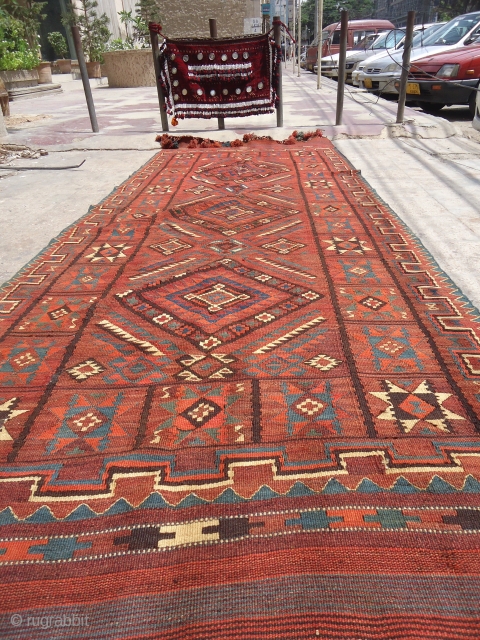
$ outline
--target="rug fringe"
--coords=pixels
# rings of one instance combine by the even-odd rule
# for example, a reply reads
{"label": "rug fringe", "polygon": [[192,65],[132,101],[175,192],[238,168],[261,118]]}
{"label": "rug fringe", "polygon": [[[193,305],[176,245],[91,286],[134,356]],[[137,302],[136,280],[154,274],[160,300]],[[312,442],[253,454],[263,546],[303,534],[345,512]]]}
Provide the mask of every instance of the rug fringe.
{"label": "rug fringe", "polygon": [[162,149],[176,149],[183,145],[190,149],[201,148],[240,147],[253,141],[270,141],[285,145],[291,145],[314,138],[323,136],[322,130],[316,129],[315,131],[307,132],[303,132],[293,131],[289,137],[281,141],[275,140],[270,136],[259,136],[254,133],[245,134],[242,139],[238,139],[222,142],[208,138],[198,137],[190,135],[174,136],[167,134],[160,134],[156,136],[155,141],[160,143]]}

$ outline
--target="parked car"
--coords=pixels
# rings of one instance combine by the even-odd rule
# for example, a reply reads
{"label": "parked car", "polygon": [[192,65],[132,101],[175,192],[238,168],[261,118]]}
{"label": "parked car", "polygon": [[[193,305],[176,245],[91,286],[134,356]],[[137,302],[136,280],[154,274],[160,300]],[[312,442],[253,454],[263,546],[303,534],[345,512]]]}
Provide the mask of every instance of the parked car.
{"label": "parked car", "polygon": [[[414,48],[411,55],[412,62],[421,58],[453,48],[459,48],[473,43],[480,34],[480,12],[473,12],[453,19],[423,41],[423,46]],[[370,91],[380,93],[391,93],[396,94],[395,82],[400,80],[403,51],[398,51],[392,54],[388,53],[374,60],[370,59],[359,76],[359,84]]]}
{"label": "parked car", "polygon": [[[377,34],[370,34],[364,38],[351,50],[347,51],[346,68],[346,82],[351,84],[352,78],[352,72],[356,63],[369,57],[373,54],[389,49],[395,46],[399,41],[403,39],[405,34],[403,30],[399,29],[395,29]],[[321,74],[334,79],[338,78],[339,64],[339,53],[322,58],[321,64]],[[316,64],[313,71],[317,72],[317,66]]]}
{"label": "parked car", "polygon": [[[359,42],[368,35],[395,28],[393,24],[387,20],[353,20],[348,22],[347,43],[347,49],[350,50]],[[322,32],[322,57],[335,54],[339,52],[340,38],[340,22],[329,24]],[[314,67],[317,63],[318,49],[318,39],[313,41],[307,50],[306,65],[307,70],[314,72]]]}
{"label": "parked car", "polygon": [[[423,24],[415,25],[414,28],[415,33],[413,38],[412,45],[413,48],[422,46],[425,39],[435,32],[447,22],[439,22],[437,23]],[[379,51],[372,56],[356,63],[352,71],[352,84],[355,86],[359,86],[359,75],[361,71],[363,71],[365,64],[369,64],[374,58],[377,59],[381,57],[385,54],[385,51]],[[404,36],[393,48],[386,50],[390,53],[403,49],[405,39],[405,30],[403,30]]]}
{"label": "parked car", "polygon": [[457,49],[442,52],[416,61],[411,67],[407,85],[407,101],[416,101],[424,111],[431,113],[438,111],[447,105],[468,105],[473,118],[475,114],[476,91],[474,89],[479,88],[480,78],[480,34],[479,43]]}

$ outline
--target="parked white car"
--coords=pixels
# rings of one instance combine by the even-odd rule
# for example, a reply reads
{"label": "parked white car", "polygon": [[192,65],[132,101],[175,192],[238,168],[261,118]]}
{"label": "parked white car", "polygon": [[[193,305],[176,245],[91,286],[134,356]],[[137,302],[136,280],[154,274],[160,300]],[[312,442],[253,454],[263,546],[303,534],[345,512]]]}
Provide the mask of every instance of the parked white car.
{"label": "parked white car", "polygon": [[[411,56],[411,61],[446,50],[452,47],[456,48],[473,43],[480,35],[480,11],[460,16],[452,20],[423,41],[423,46],[413,48]],[[398,93],[394,85],[400,79],[403,51],[397,51],[393,53],[388,53],[379,57],[367,59],[359,76],[359,86],[373,92],[394,94]]]}
{"label": "parked white car", "polygon": [[477,91],[476,100],[476,106],[475,113],[473,121],[473,126],[476,130],[480,131],[480,91]]}
{"label": "parked white car", "polygon": [[[413,38],[412,45],[413,48],[422,46],[425,40],[442,26],[446,24],[446,22],[439,22],[437,23],[421,24],[413,26],[415,33]],[[369,57],[358,61],[352,70],[352,83],[355,87],[360,85],[359,76],[366,64],[385,55],[386,51],[380,51]],[[403,49],[405,38],[405,30],[402,29],[403,37],[394,47],[386,49],[390,54]]]}
{"label": "parked white car", "polygon": [[[398,44],[405,36],[404,30],[396,29],[375,34],[369,34],[352,49],[346,52],[346,82],[351,84],[352,76],[352,71],[357,63],[381,51],[382,53]],[[339,64],[339,53],[322,58],[321,65],[321,74],[331,78],[338,78]],[[313,71],[317,72],[317,66],[315,66]]]}

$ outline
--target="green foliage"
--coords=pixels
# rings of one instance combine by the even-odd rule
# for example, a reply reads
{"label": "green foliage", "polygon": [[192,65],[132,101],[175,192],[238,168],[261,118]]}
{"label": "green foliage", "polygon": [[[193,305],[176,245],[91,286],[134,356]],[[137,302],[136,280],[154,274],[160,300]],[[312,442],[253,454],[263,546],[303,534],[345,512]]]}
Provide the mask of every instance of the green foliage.
{"label": "green foliage", "polygon": [[106,51],[111,52],[109,51],[130,50],[135,48],[128,38],[124,40],[121,38],[116,38],[118,39],[113,39],[108,43],[106,47]]}
{"label": "green foliage", "polygon": [[135,4],[137,16],[139,16],[147,26],[147,30],[149,22],[161,23],[161,17],[159,5],[158,0],[140,0]]}
{"label": "green foliage", "polygon": [[112,35],[108,27],[109,19],[105,13],[99,16],[96,10],[98,3],[96,0],[79,0],[77,6],[79,11],[75,13],[71,7],[68,14],[62,21],[65,26],[77,25],[79,28],[83,49],[88,62],[103,62],[102,54],[106,51],[107,42]]}
{"label": "green foliage", "polygon": [[139,0],[136,4],[136,15],[133,20],[134,37],[141,45],[143,48],[149,46],[149,33],[148,22],[161,23],[161,15],[158,0]]}
{"label": "green foliage", "polygon": [[68,52],[68,48],[66,40],[63,35],[59,32],[50,32],[47,37],[48,41],[53,48],[55,53],[57,57],[64,58]]}
{"label": "green foliage", "polygon": [[48,2],[38,2],[34,0],[0,0],[0,9],[4,12],[22,23],[24,28],[24,36],[28,43],[29,47],[32,51],[39,52],[38,40],[40,24],[47,15],[41,12]]}
{"label": "green foliage", "polygon": [[136,4],[136,13],[134,16],[132,11],[122,11],[118,13],[121,22],[125,25],[127,34],[125,40],[117,39],[111,41],[108,46],[108,51],[112,50],[131,49],[140,47],[145,48],[150,47],[148,22],[160,22],[160,12],[157,0],[140,0]]}
{"label": "green foliage", "polygon": [[446,21],[454,18],[459,15],[480,10],[480,0],[440,0],[438,4],[438,10],[439,20]]}
{"label": "green foliage", "polygon": [[39,60],[36,51],[32,50],[26,38],[26,29],[24,24],[10,15],[0,6],[0,70],[10,70],[31,69],[37,67]]}
{"label": "green foliage", "polygon": [[[340,21],[340,16],[341,10],[347,10],[349,13],[349,20],[366,18],[372,15],[374,4],[373,0],[324,0],[323,7],[323,27]],[[315,12],[316,0],[305,0],[302,4],[302,31],[306,28],[308,28],[309,37],[313,38],[315,27]]]}

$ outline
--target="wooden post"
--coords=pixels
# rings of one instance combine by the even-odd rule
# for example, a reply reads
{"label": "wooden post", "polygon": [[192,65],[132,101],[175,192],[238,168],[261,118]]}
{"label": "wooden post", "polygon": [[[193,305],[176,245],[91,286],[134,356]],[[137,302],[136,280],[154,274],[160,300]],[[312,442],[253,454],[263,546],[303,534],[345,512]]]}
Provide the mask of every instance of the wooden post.
{"label": "wooden post", "polygon": [[83,85],[88,109],[91,123],[92,131],[96,133],[100,131],[99,130],[92,94],[85,61],[80,35],[79,28],[78,26],[72,26],[71,30],[78,61]]}
{"label": "wooden post", "polygon": [[407,16],[406,35],[403,51],[402,64],[402,70],[400,82],[397,115],[396,123],[403,123],[404,119],[404,111],[405,107],[407,83],[410,67],[410,62],[411,48],[413,36],[413,30],[415,19],[415,11],[409,11]]}
{"label": "wooden post", "polygon": [[[282,85],[282,61],[280,55],[280,63],[278,66],[278,85],[277,94],[278,98],[277,115],[277,127],[283,127],[283,108]],[[281,44],[281,21],[279,16],[274,16],[273,20],[274,34],[274,39],[276,44],[280,46]]]}
{"label": "wooden post", "polygon": [[339,55],[339,70],[337,92],[336,125],[341,125],[342,121],[344,97],[344,93],[346,69],[345,67],[346,63],[347,33],[348,35],[348,12],[342,9],[341,14],[340,50]]}
{"label": "wooden post", "polygon": [[166,113],[165,99],[160,79],[160,64],[159,59],[158,36],[156,32],[150,30],[150,38],[152,49],[154,68],[156,79],[157,91],[159,103],[159,108],[161,117],[162,129],[164,131],[169,131],[168,118],[167,111]]}
{"label": "wooden post", "polygon": [[297,74],[299,78],[300,76],[300,68],[301,46],[301,41],[302,43],[301,36],[301,0],[298,0],[299,4],[298,11],[298,61],[298,72]]}
{"label": "wooden post", "polygon": [[320,89],[321,85],[321,64],[323,45],[322,35],[323,27],[323,0],[317,0],[318,4],[318,23],[317,27],[318,37],[318,43],[317,66],[317,89]]}
{"label": "wooden post", "polygon": [[[293,0],[293,17],[292,32],[295,37],[296,27],[296,0]],[[296,55],[297,47],[295,43],[291,43],[293,44],[292,50],[293,48],[293,73],[295,73],[296,57]]]}
{"label": "wooden post", "polygon": [[[213,40],[217,38],[217,26],[216,19],[209,19],[210,36]],[[224,130],[225,128],[225,122],[224,117],[218,117],[218,129],[220,130]]]}

